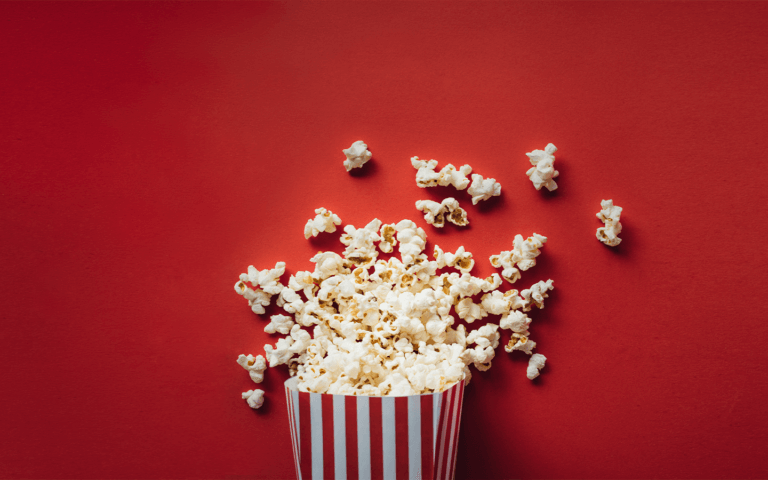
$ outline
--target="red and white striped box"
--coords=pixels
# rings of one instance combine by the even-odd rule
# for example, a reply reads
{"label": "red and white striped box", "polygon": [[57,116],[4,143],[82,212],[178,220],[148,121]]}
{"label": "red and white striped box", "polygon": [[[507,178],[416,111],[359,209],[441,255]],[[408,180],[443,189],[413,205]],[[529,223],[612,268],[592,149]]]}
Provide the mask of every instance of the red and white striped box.
{"label": "red and white striped box", "polygon": [[341,479],[409,479],[413,480],[452,479],[454,475],[464,388],[464,380],[441,393],[394,397],[390,396],[380,397],[335,395],[300,392],[297,388],[298,379],[294,377],[285,383],[290,427],[297,475],[298,480]]}

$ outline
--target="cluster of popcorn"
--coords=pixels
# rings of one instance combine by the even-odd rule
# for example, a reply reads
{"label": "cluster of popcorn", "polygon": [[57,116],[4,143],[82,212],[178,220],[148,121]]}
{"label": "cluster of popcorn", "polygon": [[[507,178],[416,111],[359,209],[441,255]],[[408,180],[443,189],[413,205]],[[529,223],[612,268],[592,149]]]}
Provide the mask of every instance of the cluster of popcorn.
{"label": "cluster of popcorn", "polygon": [[539,190],[543,187],[550,191],[557,189],[557,185],[554,179],[560,174],[553,166],[555,160],[554,153],[558,150],[551,142],[542,150],[535,150],[525,154],[529,157],[530,162],[533,166],[526,173],[536,189]]}
{"label": "cluster of popcorn", "polygon": [[346,160],[342,163],[348,172],[355,168],[360,168],[371,159],[372,155],[367,146],[362,140],[358,140],[351,145],[350,148],[341,150],[346,155]]}
{"label": "cluster of popcorn", "polygon": [[431,200],[420,200],[416,202],[416,208],[420,211],[424,212],[425,216],[425,222],[438,228],[442,228],[445,224],[445,220],[458,226],[465,226],[469,224],[466,211],[460,207],[459,202],[450,196],[439,203]]}
{"label": "cluster of popcorn", "polygon": [[602,210],[596,214],[597,218],[601,220],[606,226],[597,229],[596,238],[607,246],[617,246],[622,241],[618,236],[622,230],[620,219],[622,208],[613,204],[613,199],[601,201]]}
{"label": "cluster of popcorn", "polygon": [[[313,257],[314,271],[300,271],[290,276],[286,286],[278,280],[285,271],[285,264],[279,261],[273,269],[260,271],[251,266],[235,285],[236,292],[248,299],[255,312],[261,313],[273,295],[277,295],[277,304],[289,315],[273,314],[264,331],[286,335],[273,345],[265,345],[266,358],[241,355],[237,360],[256,383],[262,382],[264,368],[284,364],[299,378],[298,389],[309,392],[351,395],[410,395],[438,392],[463,379],[471,379],[470,364],[482,372],[490,367],[500,340],[500,329],[510,329],[513,338],[505,348],[508,352],[519,350],[531,355],[535,344],[529,337],[530,318],[526,313],[543,306],[547,291],[553,289],[552,280],[537,283],[527,290],[501,292],[502,278],[496,273],[484,279],[470,275],[475,263],[471,253],[460,247],[453,253],[434,247],[431,260],[425,252],[427,234],[410,219],[389,225],[375,219],[363,227],[346,226],[340,240],[346,247],[343,254],[320,252]],[[252,408],[258,408],[263,403],[263,390],[252,390],[242,394]],[[534,378],[543,366],[544,357],[540,355],[530,360],[527,377]],[[487,323],[472,331],[466,326],[489,315],[501,316],[499,324]],[[530,268],[528,253],[515,262]],[[399,255],[379,259],[379,254],[393,252],[396,246]],[[536,242],[543,237],[533,234]]]}
{"label": "cluster of popcorn", "polygon": [[438,162],[434,160],[424,161],[415,156],[410,159],[412,166],[417,169],[416,182],[419,187],[424,188],[436,186],[452,186],[458,190],[468,189],[468,193],[472,196],[472,201],[474,205],[483,200],[487,200],[493,196],[498,196],[501,192],[501,185],[493,178],[484,179],[481,175],[471,174],[471,185],[468,176],[472,171],[472,166],[464,165],[457,170],[452,164],[448,164],[439,171],[435,171]]}
{"label": "cluster of popcorn", "polygon": [[540,254],[540,249],[547,240],[547,238],[533,232],[533,236],[523,240],[523,237],[519,234],[514,237],[513,244],[513,249],[509,251],[503,251],[497,255],[493,255],[489,258],[493,267],[503,269],[501,276],[510,283],[516,282],[521,276],[520,271],[525,271],[536,265],[536,259]]}

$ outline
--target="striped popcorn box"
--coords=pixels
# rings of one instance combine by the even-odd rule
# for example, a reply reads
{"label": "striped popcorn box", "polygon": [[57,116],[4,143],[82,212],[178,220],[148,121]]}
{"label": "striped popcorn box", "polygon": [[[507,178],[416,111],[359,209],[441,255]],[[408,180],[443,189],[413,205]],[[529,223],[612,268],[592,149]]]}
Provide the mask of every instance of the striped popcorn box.
{"label": "striped popcorn box", "polygon": [[394,397],[348,396],[300,392],[297,388],[298,379],[294,377],[285,383],[289,419],[297,477],[300,480],[338,479],[452,479],[454,475],[464,388],[464,380],[441,393]]}

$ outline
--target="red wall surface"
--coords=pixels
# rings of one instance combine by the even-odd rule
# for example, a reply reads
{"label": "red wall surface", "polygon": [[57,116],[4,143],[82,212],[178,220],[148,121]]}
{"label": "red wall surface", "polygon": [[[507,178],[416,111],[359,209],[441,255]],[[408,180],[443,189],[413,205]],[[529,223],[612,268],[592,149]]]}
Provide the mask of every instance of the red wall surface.
{"label": "red wall surface", "polygon": [[[447,252],[462,246],[475,254],[477,277],[495,272],[486,258],[511,247],[514,234],[548,236],[537,266],[524,274],[516,289],[551,277],[556,285],[544,310],[533,312],[532,334],[549,363],[535,382],[525,378],[526,355],[499,352],[491,370],[475,375],[465,393],[456,478],[768,478],[766,271],[766,138],[768,58],[768,4],[758,2],[334,3],[78,3],[4,2],[0,4],[0,258],[3,300],[0,329],[0,478],[293,478],[294,471],[282,383],[289,375],[282,367],[266,371],[266,406],[253,412],[239,396],[254,385],[235,359],[275,341],[232,286],[250,264],[262,269],[284,260],[290,273],[313,268],[308,258],[321,249],[342,250],[338,232],[305,241],[302,226],[321,205],[338,214],[346,226],[414,219]],[[419,190],[408,158],[414,155],[456,165],[467,164],[502,184],[502,196],[472,207],[467,193],[446,188]],[[453,194],[469,212],[470,227],[438,230],[426,224],[414,207],[416,199],[439,200]],[[525,153],[556,144],[557,192],[535,191],[525,174],[529,165]],[[610,250],[594,238],[602,198],[624,207],[622,245]],[[362,138],[374,157],[360,172],[346,173],[341,150]]]}

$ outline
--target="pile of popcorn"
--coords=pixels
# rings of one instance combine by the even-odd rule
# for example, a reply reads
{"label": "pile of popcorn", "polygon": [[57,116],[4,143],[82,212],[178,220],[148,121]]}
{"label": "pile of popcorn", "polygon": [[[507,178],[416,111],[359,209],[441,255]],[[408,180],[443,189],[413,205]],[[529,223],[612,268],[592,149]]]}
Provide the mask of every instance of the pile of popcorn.
{"label": "pile of popcorn", "polygon": [[[534,232],[530,238],[515,235],[512,249],[489,257],[491,265],[502,270],[484,279],[470,275],[476,260],[462,245],[452,254],[435,245],[430,257],[426,252],[426,232],[409,219],[388,225],[376,218],[360,229],[346,224],[340,239],[346,250],[340,255],[331,251],[319,252],[309,260],[315,264],[314,271],[301,271],[289,276],[286,286],[280,282],[285,273],[285,262],[278,262],[273,269],[258,270],[251,265],[234,286],[236,292],[245,298],[254,313],[262,315],[273,300],[286,313],[272,315],[265,332],[286,335],[264,349],[266,356],[240,355],[237,362],[248,371],[254,383],[262,383],[267,366],[287,365],[292,376],[298,376],[298,389],[307,392],[348,395],[402,396],[439,392],[462,380],[471,380],[470,364],[481,372],[490,368],[500,341],[500,329],[511,330],[511,341],[504,347],[507,352],[518,350],[530,355],[526,377],[536,379],[547,358],[532,352],[537,343],[530,339],[531,318],[526,314],[534,308],[542,309],[554,281],[541,281],[524,290],[501,290],[502,282],[514,283],[521,278],[521,272],[533,267],[547,238]],[[475,174],[468,178],[473,168],[466,164],[457,169],[451,164],[436,172],[437,160],[424,161],[414,157],[410,161],[417,170],[416,183],[420,188],[452,185],[458,190],[468,189],[474,204],[500,194],[501,187],[495,179]],[[462,227],[468,224],[467,214],[453,197],[442,201],[418,200],[415,207],[425,213],[426,222],[436,227],[443,227],[446,221]],[[551,144],[527,154],[534,166],[527,173],[537,190],[543,186],[550,190],[557,188],[553,178],[559,175],[552,165],[556,148]],[[614,207],[611,201],[603,201],[603,210],[597,216],[607,224],[598,231],[598,239],[609,245],[618,245],[620,207]],[[336,230],[342,219],[325,208],[318,208],[304,228],[305,239]],[[365,144],[360,140],[344,151],[346,171],[361,167],[372,157]],[[259,408],[264,402],[264,391],[256,389],[242,394],[252,408]],[[469,325],[490,315],[499,317],[498,323],[487,323],[473,330]]]}

